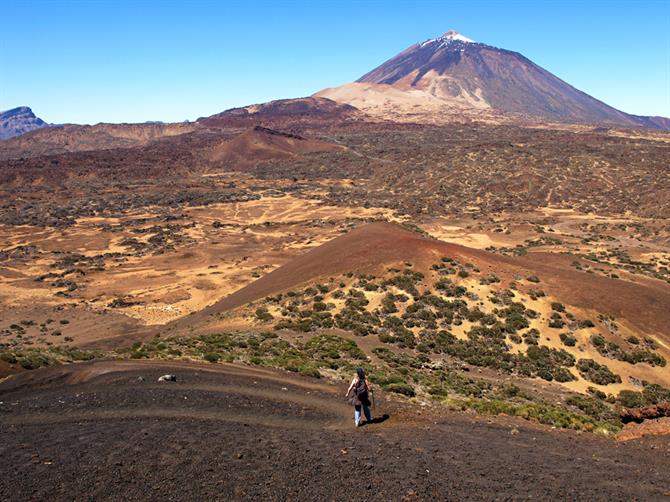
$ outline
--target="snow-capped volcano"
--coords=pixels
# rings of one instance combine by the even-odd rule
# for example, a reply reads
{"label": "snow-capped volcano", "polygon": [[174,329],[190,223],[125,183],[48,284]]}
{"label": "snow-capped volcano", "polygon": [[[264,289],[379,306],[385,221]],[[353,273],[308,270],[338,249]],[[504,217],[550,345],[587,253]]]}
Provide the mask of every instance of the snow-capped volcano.
{"label": "snow-capped volcano", "polygon": [[503,115],[510,119],[517,118],[575,123],[589,123],[666,128],[666,123],[658,120],[626,114],[578,90],[518,53],[471,40],[455,31],[448,31],[444,35],[413,45],[352,83],[321,91],[315,95],[352,105],[368,113],[394,119],[423,117],[432,120],[441,120],[448,116]]}
{"label": "snow-capped volcano", "polygon": [[443,46],[447,45],[452,42],[471,43],[476,43],[475,41],[466,37],[455,31],[451,30],[441,36],[436,38],[430,39],[424,42],[420,46],[422,47],[431,44],[439,44]]}

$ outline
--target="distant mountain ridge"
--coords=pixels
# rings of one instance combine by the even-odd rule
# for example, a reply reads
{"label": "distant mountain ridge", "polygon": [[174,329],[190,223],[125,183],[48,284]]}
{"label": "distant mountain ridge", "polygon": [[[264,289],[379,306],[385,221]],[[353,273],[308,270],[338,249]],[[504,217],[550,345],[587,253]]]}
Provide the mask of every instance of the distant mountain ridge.
{"label": "distant mountain ridge", "polygon": [[12,138],[34,130],[49,126],[48,124],[34,114],[30,107],[24,106],[20,106],[0,113],[0,140]]}
{"label": "distant mountain ridge", "polygon": [[356,106],[369,113],[383,113],[384,107],[397,109],[408,114],[423,112],[436,114],[463,111],[477,111],[482,114],[501,113],[508,116],[530,118],[559,122],[598,124],[629,127],[645,127],[670,130],[670,119],[631,115],[616,109],[575,88],[534,63],[519,53],[476,42],[454,31],[450,31],[441,36],[413,45],[366,74],[353,83],[319,92],[315,95]]}

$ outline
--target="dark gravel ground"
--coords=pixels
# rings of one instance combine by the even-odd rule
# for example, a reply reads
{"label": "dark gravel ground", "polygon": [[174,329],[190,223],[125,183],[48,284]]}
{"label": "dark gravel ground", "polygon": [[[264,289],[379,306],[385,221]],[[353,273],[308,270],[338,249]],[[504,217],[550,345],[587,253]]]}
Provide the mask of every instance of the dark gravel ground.
{"label": "dark gravel ground", "polygon": [[[280,372],[220,365],[89,363],[32,372],[26,377],[13,378],[0,385],[0,500],[328,500],[412,500],[517,499],[650,500],[670,497],[670,439],[657,436],[623,444],[589,434],[551,430],[511,418],[486,419],[380,399],[378,414],[385,411],[389,419],[357,429],[352,427],[351,409],[341,400],[342,388]],[[167,372],[178,374],[177,383],[156,383],[157,376]]]}

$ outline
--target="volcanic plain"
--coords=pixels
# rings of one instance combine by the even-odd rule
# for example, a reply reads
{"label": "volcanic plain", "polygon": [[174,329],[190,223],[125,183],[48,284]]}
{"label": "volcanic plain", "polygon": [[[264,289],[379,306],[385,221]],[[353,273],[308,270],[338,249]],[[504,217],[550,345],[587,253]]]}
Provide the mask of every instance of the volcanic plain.
{"label": "volcanic plain", "polygon": [[[0,493],[15,498],[77,499],[122,489],[128,498],[242,497],[330,499],[367,492],[372,499],[481,498],[549,495],[576,498],[659,498],[670,493],[666,473],[670,459],[662,418],[670,409],[670,237],[669,134],[587,126],[549,127],[464,123],[434,125],[386,122],[323,98],[304,98],[231,111],[178,127],[139,126],[122,132],[105,124],[65,134],[48,128],[0,144],[0,418],[2,472]],[[357,366],[365,367],[378,392],[377,422],[355,431],[342,395]],[[178,382],[155,382],[164,373],[176,374]],[[184,486],[185,473],[199,482]]]}

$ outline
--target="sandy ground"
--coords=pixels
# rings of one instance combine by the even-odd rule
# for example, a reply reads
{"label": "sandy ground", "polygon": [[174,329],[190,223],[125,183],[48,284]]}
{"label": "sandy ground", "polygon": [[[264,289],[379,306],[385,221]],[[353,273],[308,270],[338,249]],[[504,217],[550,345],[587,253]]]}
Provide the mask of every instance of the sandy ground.
{"label": "sandy ground", "polygon": [[[21,319],[44,320],[30,315],[27,307],[38,304],[43,307],[85,305],[102,313],[108,310],[108,304],[117,297],[128,297],[139,304],[119,309],[119,313],[149,325],[162,324],[199,310],[240,288],[289,260],[298,253],[326,242],[346,229],[347,219],[384,217],[393,213],[386,209],[344,208],[324,205],[315,200],[284,196],[232,204],[216,204],[205,207],[191,208],[186,211],[186,220],[195,222],[195,227],[185,229],[180,233],[189,241],[164,254],[129,256],[108,265],[105,271],[89,273],[81,281],[83,286],[68,298],[53,296],[57,290],[47,283],[35,283],[34,278],[53,271],[50,267],[55,258],[53,253],[77,253],[89,257],[108,253],[129,252],[120,243],[129,236],[146,243],[150,235],[130,233],[130,228],[120,232],[107,232],[100,229],[100,224],[119,225],[134,219],[156,217],[151,212],[132,212],[124,218],[82,218],[72,227],[62,230],[0,227],[0,249],[12,249],[18,246],[35,246],[42,252],[35,260],[6,265],[0,275],[0,322],[12,323]],[[11,312],[22,308],[22,317],[17,319]],[[218,228],[211,226],[215,222],[222,225]]]}

